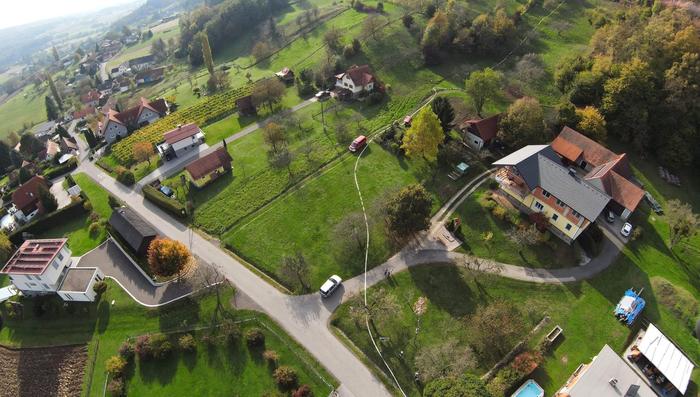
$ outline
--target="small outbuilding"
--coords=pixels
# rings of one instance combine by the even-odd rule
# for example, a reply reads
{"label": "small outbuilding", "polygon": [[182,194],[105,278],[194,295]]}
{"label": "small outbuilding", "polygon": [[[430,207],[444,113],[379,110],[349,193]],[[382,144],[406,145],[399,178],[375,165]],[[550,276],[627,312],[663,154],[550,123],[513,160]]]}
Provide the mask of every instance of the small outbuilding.
{"label": "small outbuilding", "polygon": [[154,227],[142,218],[134,211],[128,207],[121,207],[114,210],[109,220],[110,225],[136,254],[145,254],[152,240],[156,238],[158,234]]}
{"label": "small outbuilding", "polygon": [[293,82],[295,77],[294,72],[290,69],[287,66],[280,71],[275,73],[276,76],[281,80],[286,83]]}
{"label": "small outbuilding", "polygon": [[232,169],[231,163],[232,159],[225,146],[211,153],[188,164],[185,168],[190,180],[196,187],[200,188],[215,180],[221,175],[228,172]]}

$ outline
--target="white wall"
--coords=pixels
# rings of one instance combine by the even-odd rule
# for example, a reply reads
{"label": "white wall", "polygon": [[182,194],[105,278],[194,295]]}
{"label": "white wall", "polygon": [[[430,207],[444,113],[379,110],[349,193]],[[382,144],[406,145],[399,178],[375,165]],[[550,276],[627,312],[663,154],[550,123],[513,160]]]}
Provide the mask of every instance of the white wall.
{"label": "white wall", "polygon": [[483,142],[482,138],[471,133],[467,131],[465,135],[465,143],[472,148],[476,150],[481,150],[483,147]]}
{"label": "white wall", "polygon": [[10,278],[15,286],[22,291],[26,291],[43,293],[48,292],[54,292],[59,288],[58,284],[64,271],[71,264],[71,252],[65,245],[43,273],[39,275],[10,275]]}
{"label": "white wall", "polygon": [[63,291],[56,293],[65,301],[90,302],[94,302],[97,295],[93,288],[96,283],[104,279],[104,275],[102,271],[98,268],[94,268],[96,272],[87,287],[85,291]]}
{"label": "white wall", "polygon": [[118,136],[125,137],[128,135],[128,129],[123,125],[112,121],[108,121],[107,127],[104,133],[105,140],[110,143],[116,141]]}
{"label": "white wall", "polygon": [[160,116],[158,113],[154,112],[149,109],[144,108],[139,117],[136,124],[140,125],[145,122],[149,123],[149,124],[156,120],[160,118]]}

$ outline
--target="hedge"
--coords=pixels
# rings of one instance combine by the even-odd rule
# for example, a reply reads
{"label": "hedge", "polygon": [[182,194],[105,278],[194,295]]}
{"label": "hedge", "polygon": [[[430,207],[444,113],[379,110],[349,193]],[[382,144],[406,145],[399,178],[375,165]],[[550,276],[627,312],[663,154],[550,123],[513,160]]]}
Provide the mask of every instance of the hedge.
{"label": "hedge", "polygon": [[83,200],[81,196],[81,200],[74,201],[68,205],[54,212],[42,217],[33,220],[29,223],[22,226],[16,229],[8,237],[15,245],[19,246],[23,242],[22,233],[27,232],[33,234],[37,234],[53,227],[73,220],[80,217],[87,212],[83,206]]}
{"label": "hedge", "polygon": [[76,168],[78,164],[77,158],[73,157],[63,164],[55,167],[47,168],[44,172],[44,177],[47,179],[52,179],[56,177],[64,174]]}
{"label": "hedge", "polygon": [[180,218],[185,218],[187,215],[185,206],[177,200],[168,197],[152,186],[148,185],[143,187],[142,191],[146,199],[147,199],[162,209]]}

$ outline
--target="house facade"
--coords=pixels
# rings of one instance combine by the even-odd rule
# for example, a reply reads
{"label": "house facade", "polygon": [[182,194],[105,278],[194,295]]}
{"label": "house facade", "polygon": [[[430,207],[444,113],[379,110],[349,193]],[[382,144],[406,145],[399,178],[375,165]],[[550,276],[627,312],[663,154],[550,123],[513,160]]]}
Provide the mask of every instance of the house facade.
{"label": "house facade", "polygon": [[196,187],[200,188],[215,180],[220,176],[227,172],[231,171],[232,167],[231,165],[232,159],[225,146],[192,162],[184,168],[192,184]]}
{"label": "house facade", "polygon": [[39,197],[39,191],[42,187],[48,190],[50,186],[43,176],[36,175],[16,189],[12,195],[13,206],[11,211],[14,211],[14,218],[20,223],[26,223],[32,220],[35,216],[43,214],[45,211]]}
{"label": "house facade", "polygon": [[189,152],[193,151],[204,142],[204,133],[196,124],[192,123],[180,126],[164,134],[164,142],[157,145],[157,150],[160,156],[165,160],[169,160],[176,157],[180,157]]}
{"label": "house facade", "polygon": [[110,143],[127,136],[130,132],[153,122],[166,115],[169,109],[167,102],[163,98],[153,101],[149,101],[144,98],[140,98],[139,104],[122,112],[118,112],[113,109],[108,110],[106,116],[106,120],[102,123],[100,131],[105,140]]}
{"label": "house facade", "polygon": [[468,119],[463,121],[458,125],[457,129],[462,136],[465,143],[474,150],[479,151],[494,141],[497,135],[498,129],[498,122],[500,115],[496,115],[485,119]]}
{"label": "house facade", "polygon": [[358,95],[363,92],[370,92],[375,89],[376,79],[372,73],[368,65],[356,66],[358,65],[352,65],[346,72],[336,75],[336,88],[350,93],[353,97]]}

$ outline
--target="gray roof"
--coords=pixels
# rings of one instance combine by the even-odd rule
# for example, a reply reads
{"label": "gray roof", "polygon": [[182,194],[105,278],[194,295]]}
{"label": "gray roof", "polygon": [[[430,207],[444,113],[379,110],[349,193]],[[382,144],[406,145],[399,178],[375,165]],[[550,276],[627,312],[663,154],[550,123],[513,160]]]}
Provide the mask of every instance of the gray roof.
{"label": "gray roof", "polygon": [[[619,356],[607,345],[605,345],[576,383],[570,389],[568,394],[572,397],[620,397],[624,396],[639,397],[657,397],[657,395],[639,375]],[[617,380],[615,387],[610,384],[611,378]]]}
{"label": "gray roof", "polygon": [[531,191],[538,186],[547,191],[590,221],[594,221],[612,198],[575,174],[570,172],[568,168],[563,165],[560,158],[549,145],[529,145],[495,162],[493,165],[514,166]]}
{"label": "gray roof", "polygon": [[84,268],[72,267],[74,268],[69,268],[59,290],[59,291],[70,292],[85,292],[98,269],[94,268]]}
{"label": "gray roof", "polygon": [[128,207],[121,207],[114,210],[108,222],[130,246],[130,247],[136,251],[138,250],[144,238],[154,237],[158,234],[154,227],[142,218],[134,211]]}

